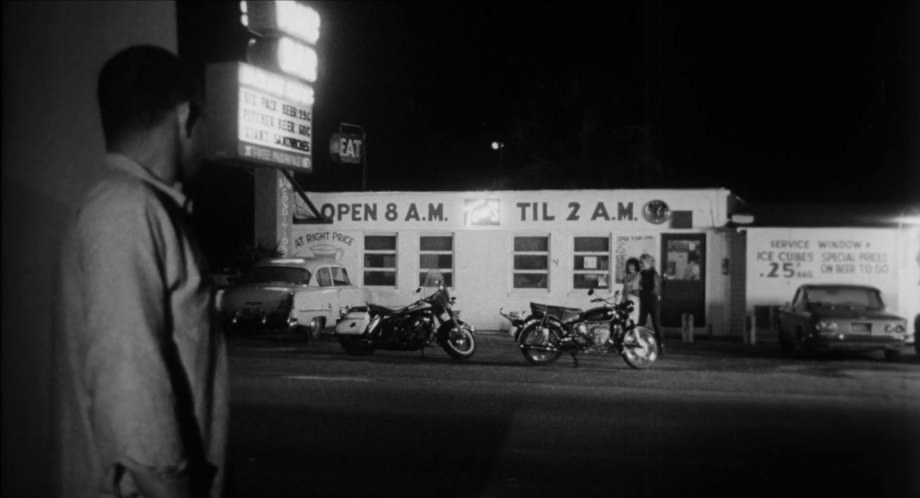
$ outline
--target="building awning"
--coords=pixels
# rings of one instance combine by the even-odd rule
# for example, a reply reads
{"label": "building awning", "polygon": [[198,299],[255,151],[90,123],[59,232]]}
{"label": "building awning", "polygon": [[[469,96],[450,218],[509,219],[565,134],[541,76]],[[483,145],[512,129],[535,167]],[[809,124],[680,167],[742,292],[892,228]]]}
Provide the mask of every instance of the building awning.
{"label": "building awning", "polygon": [[306,224],[332,224],[332,219],[323,215],[315,206],[306,193],[296,180],[294,176],[290,171],[283,169],[279,169],[285,176],[291,184],[297,194],[305,203],[309,211],[308,213],[300,213],[295,209],[294,213],[295,223]]}

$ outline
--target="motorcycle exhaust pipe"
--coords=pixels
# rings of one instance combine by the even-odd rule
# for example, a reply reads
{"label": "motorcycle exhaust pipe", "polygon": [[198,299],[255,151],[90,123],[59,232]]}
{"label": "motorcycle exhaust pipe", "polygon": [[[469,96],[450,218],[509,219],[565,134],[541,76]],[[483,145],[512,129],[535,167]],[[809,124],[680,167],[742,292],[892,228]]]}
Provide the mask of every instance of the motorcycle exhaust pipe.
{"label": "motorcycle exhaust pipe", "polygon": [[560,351],[558,348],[551,346],[526,345],[520,345],[520,348],[524,350],[531,350],[547,352],[553,352]]}

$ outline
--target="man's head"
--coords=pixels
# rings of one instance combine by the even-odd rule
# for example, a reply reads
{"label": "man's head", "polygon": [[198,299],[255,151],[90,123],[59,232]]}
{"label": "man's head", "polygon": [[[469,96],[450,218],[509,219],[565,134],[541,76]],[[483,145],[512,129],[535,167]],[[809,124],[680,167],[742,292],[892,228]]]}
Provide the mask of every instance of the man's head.
{"label": "man's head", "polygon": [[200,162],[196,142],[201,133],[196,126],[200,121],[202,109],[200,90],[192,72],[177,56],[162,48],[151,46],[134,46],[120,52],[106,62],[99,74],[97,92],[107,149],[111,151],[122,151],[131,144],[151,143],[150,136],[154,134],[157,147],[168,149],[157,151],[174,163],[176,179],[180,180],[192,174]]}
{"label": "man's head", "polygon": [[655,262],[654,257],[649,254],[645,253],[640,256],[640,261],[643,269],[650,269],[654,267]]}

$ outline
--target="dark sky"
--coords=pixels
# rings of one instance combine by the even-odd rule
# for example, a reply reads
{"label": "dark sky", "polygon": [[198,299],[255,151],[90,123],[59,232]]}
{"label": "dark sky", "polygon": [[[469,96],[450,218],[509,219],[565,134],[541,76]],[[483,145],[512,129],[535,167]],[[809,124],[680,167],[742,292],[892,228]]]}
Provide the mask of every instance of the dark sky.
{"label": "dark sky", "polygon": [[[370,189],[433,190],[508,188],[674,188],[727,187],[750,202],[920,202],[920,7],[914,2],[777,2],[609,3],[600,8],[584,3],[532,3],[308,2],[322,15],[322,29],[317,48],[320,60],[314,111],[314,174],[298,178],[308,190],[353,190],[360,187],[359,170],[329,163],[328,140],[340,122],[363,124],[367,132]],[[200,4],[179,2],[180,52],[203,63],[243,59],[247,34],[239,25],[238,2]],[[507,144],[502,158],[488,147],[494,139]]]}

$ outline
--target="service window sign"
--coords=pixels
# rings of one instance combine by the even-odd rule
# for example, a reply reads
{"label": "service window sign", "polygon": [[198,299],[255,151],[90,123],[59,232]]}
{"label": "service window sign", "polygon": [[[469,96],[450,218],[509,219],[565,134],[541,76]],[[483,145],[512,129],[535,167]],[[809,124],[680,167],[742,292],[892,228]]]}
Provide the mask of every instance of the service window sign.
{"label": "service window sign", "polygon": [[905,263],[896,231],[883,229],[837,228],[814,228],[802,229],[765,228],[747,230],[747,295],[748,305],[777,305],[791,300],[798,286],[807,283],[826,283],[868,285],[879,288],[888,299],[897,294],[898,274],[903,272]]}
{"label": "service window sign", "polygon": [[207,66],[207,102],[209,117],[209,138],[207,148],[208,160],[274,166],[302,172],[312,172],[312,109],[314,98],[313,88],[301,82],[242,62],[233,62]]}

